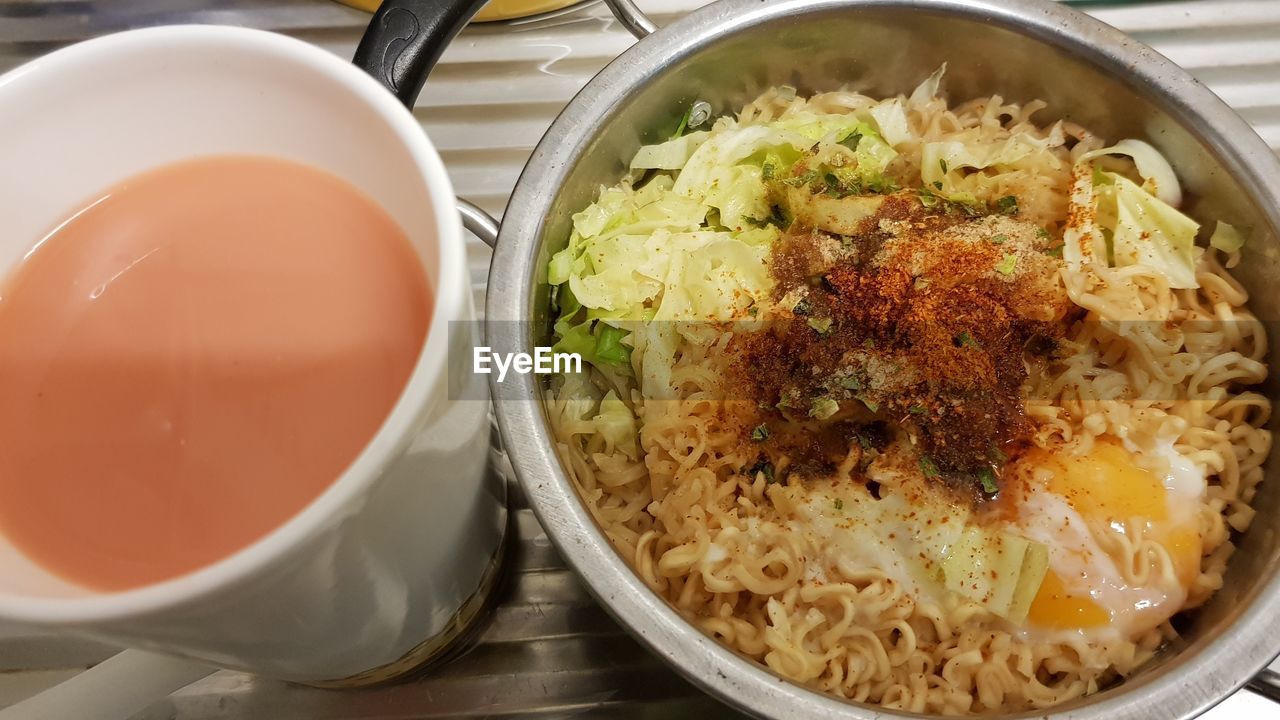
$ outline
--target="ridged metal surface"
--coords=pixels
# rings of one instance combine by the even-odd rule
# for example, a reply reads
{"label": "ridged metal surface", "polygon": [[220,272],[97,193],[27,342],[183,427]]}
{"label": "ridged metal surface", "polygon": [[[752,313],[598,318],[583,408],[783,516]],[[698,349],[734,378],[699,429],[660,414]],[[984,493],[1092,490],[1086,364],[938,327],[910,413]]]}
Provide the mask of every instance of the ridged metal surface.
{"label": "ridged metal surface", "polygon": [[[222,671],[151,707],[140,718],[188,720],[329,720],[552,716],[631,718],[733,717],[728,710],[684,682],[625,634],[587,594],[557,555],[516,489],[513,493],[516,544],[498,606],[471,652],[427,677],[389,687],[358,691],[319,691]],[[598,5],[548,20],[471,27],[453,43],[428,82],[415,111],[445,160],[458,193],[499,215],[527,157],[558,111],[600,68],[634,41]],[[1275,151],[1280,149],[1280,0],[1196,1],[1087,6],[1088,11],[1151,45],[1192,72],[1240,112]],[[185,22],[239,24],[281,31],[350,58],[368,15],[321,0],[0,0],[0,71],[77,40],[130,27]],[[112,650],[94,644],[0,627],[0,707],[108,657]],[[1278,716],[1275,707],[1243,692],[1205,716],[1215,720]],[[701,4],[700,0],[639,0],[660,25]],[[489,250],[474,238],[470,245],[471,272],[479,300],[486,276]]]}

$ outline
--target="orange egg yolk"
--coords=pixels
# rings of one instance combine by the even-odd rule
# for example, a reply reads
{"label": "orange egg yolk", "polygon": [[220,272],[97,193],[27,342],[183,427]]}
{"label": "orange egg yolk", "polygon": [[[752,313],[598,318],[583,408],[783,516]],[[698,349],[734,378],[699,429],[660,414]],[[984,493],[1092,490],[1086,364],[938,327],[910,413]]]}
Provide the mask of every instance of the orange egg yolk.
{"label": "orange egg yolk", "polygon": [[[1170,557],[1179,582],[1187,588],[1199,572],[1202,544],[1197,523],[1173,522],[1170,516],[1166,488],[1159,476],[1135,465],[1129,452],[1115,442],[1099,441],[1089,453],[1081,456],[1036,452],[1023,460],[1040,470],[1049,470],[1046,490],[1060,496],[1089,524],[1126,528],[1135,522],[1145,523],[1144,533],[1164,546]],[[1112,615],[1085,593],[1069,591],[1062,577],[1050,570],[1029,609],[1028,620],[1034,624],[1055,629],[1070,629],[1094,627],[1109,623]]]}
{"label": "orange egg yolk", "polygon": [[1081,456],[1051,455],[1038,464],[1052,471],[1052,477],[1047,486],[1048,490],[1063,497],[1083,518],[1101,521],[1127,521],[1138,516],[1156,524],[1168,519],[1165,487],[1160,479],[1150,472],[1135,465],[1128,451],[1113,442],[1098,441],[1090,453]]}
{"label": "orange egg yolk", "polygon": [[1068,593],[1061,578],[1053,571],[1049,570],[1028,612],[1028,620],[1035,625],[1055,629],[1071,629],[1102,626],[1110,622],[1110,614],[1087,596],[1081,597]]}

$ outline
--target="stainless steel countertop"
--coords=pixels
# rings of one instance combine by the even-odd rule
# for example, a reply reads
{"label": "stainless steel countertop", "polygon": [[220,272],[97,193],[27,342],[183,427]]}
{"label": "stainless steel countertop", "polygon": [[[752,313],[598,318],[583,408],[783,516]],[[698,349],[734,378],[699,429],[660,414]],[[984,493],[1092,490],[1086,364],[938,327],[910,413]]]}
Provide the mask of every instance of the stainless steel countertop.
{"label": "stainless steel countertop", "polygon": [[[149,720],[413,720],[450,717],[734,718],[738,716],[683,681],[624,633],[564,566],[517,490],[513,492],[516,543],[498,606],[472,651],[429,676],[392,686],[358,691],[321,691],[222,671],[190,686],[137,716]],[[562,107],[600,68],[634,41],[598,5],[546,20],[472,26],[453,43],[430,79],[414,111],[443,156],[458,193],[499,215],[532,147]],[[1089,12],[1148,43],[1195,74],[1243,115],[1275,151],[1280,149],[1280,0],[1194,0],[1087,7]],[[0,72],[76,40],[131,27],[190,22],[237,24],[276,30],[312,42],[349,59],[369,15],[322,0],[0,0]],[[112,648],[0,626],[0,707],[14,702],[112,654]],[[1243,691],[1205,716],[1211,720],[1278,717],[1280,708]],[[703,3],[699,0],[639,0],[660,24]],[[489,252],[472,237],[469,258],[477,299],[483,294]]]}

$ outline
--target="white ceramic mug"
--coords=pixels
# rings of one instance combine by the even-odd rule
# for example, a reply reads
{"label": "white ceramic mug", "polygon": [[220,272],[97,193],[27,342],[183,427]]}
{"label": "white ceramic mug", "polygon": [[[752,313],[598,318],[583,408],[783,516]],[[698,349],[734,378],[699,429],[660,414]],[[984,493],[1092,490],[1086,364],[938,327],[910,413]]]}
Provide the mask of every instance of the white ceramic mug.
{"label": "white ceramic mug", "polygon": [[[293,518],[248,547],[184,577],[120,593],[95,593],[60,580],[25,558],[0,535],[0,620],[53,628],[129,647],[142,648],[287,680],[321,684],[357,684],[390,678],[438,654],[474,616],[494,583],[506,521],[505,486],[486,470],[490,429],[485,381],[468,373],[473,306],[458,212],[442,162],[410,112],[360,69],[322,50],[282,35],[231,27],[179,26],[127,32],[95,39],[52,53],[0,77],[0,213],[0,273],[8,273],[51,227],[95,193],[139,172],[191,157],[227,153],[265,154],[299,161],[343,177],[376,199],[407,231],[435,291],[432,322],[417,365],[395,407],[364,451],[327,490]],[[452,372],[457,396],[474,399],[449,401],[448,383]]]}

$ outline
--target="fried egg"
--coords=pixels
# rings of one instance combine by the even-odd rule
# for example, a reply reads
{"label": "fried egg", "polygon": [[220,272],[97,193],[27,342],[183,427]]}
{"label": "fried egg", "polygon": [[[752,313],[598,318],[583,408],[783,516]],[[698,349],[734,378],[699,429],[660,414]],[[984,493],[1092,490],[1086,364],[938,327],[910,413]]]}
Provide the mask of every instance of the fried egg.
{"label": "fried egg", "polygon": [[[1030,608],[1026,625],[1040,630],[1078,632],[1091,636],[1120,635],[1129,639],[1157,627],[1184,606],[1188,588],[1199,572],[1202,547],[1198,514],[1205,489],[1205,471],[1177,452],[1170,441],[1155,442],[1143,450],[1108,440],[1099,440],[1085,453],[1077,455],[1068,450],[1034,451],[1021,458],[1013,471],[1023,482],[1016,523],[1022,535],[1049,547],[1049,570]],[[1151,553],[1135,549],[1140,541],[1153,542],[1164,551]]]}

